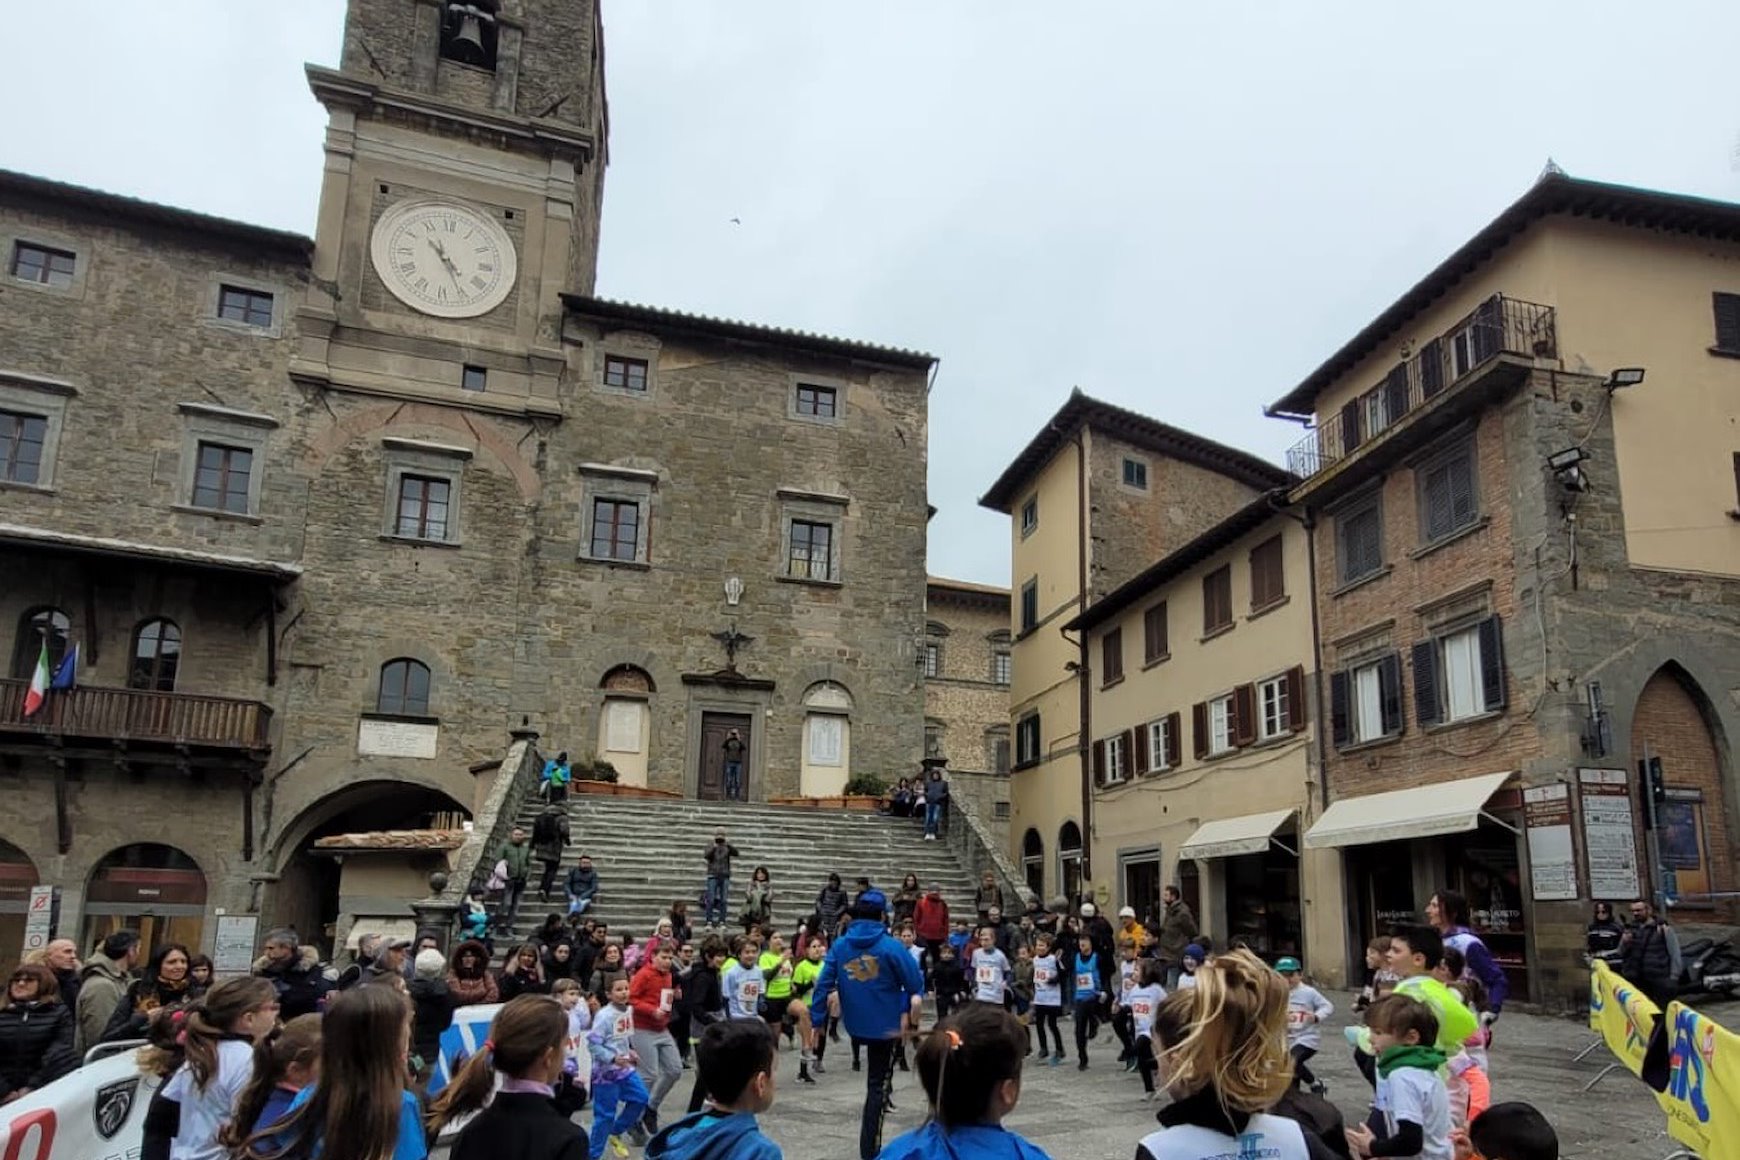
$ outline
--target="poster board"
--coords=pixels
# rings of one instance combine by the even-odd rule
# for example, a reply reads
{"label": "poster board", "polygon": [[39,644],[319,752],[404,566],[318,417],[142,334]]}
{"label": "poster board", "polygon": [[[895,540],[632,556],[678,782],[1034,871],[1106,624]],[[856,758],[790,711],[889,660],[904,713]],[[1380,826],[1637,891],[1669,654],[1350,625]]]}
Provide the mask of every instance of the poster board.
{"label": "poster board", "polygon": [[1573,900],[1579,897],[1569,787],[1561,782],[1527,789],[1523,793],[1524,813],[1532,894],[1537,901]]}
{"label": "poster board", "polygon": [[1640,877],[1630,781],[1626,769],[1578,769],[1578,779],[1590,893],[1592,899],[1626,901],[1640,897]]}
{"label": "poster board", "polygon": [[258,917],[253,915],[219,915],[217,921],[213,960],[215,974],[246,974],[251,970],[257,933]]}

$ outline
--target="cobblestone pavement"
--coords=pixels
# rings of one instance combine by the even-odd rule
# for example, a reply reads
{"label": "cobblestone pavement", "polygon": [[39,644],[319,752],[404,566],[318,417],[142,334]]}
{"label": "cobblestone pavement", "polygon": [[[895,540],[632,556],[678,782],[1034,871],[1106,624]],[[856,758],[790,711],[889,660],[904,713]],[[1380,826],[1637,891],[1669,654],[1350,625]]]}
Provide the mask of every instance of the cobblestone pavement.
{"label": "cobblestone pavement", "polygon": [[[1675,1150],[1663,1131],[1664,1120],[1651,1094],[1636,1078],[1621,1070],[1608,1075],[1590,1094],[1580,1090],[1611,1059],[1600,1049],[1578,1064],[1572,1057],[1594,1038],[1579,1021],[1508,1012],[1499,1023],[1492,1057],[1494,1100],[1521,1099],[1542,1108],[1559,1132],[1564,1160],[1657,1160]],[[1045,1149],[1056,1160],[1132,1160],[1139,1137],[1153,1129],[1156,1106],[1143,1102],[1139,1077],[1116,1064],[1117,1045],[1108,1032],[1090,1051],[1090,1070],[1078,1073],[1072,1057],[1061,1067],[1030,1066],[1024,1071],[1022,1103],[1006,1123]],[[764,1130],[783,1147],[787,1160],[855,1160],[864,1075],[852,1072],[848,1044],[830,1045],[826,1073],[814,1088],[796,1083],[797,1054],[781,1051],[775,1108],[763,1118]],[[1336,992],[1337,1014],[1324,1030],[1326,1050],[1311,1065],[1330,1087],[1330,1096],[1351,1120],[1366,1113],[1370,1091],[1352,1064],[1341,1037],[1352,995]],[[924,1097],[915,1073],[896,1073],[895,1110],[889,1117],[885,1140],[920,1124],[924,1116]],[[689,1074],[670,1100],[687,1095]]]}

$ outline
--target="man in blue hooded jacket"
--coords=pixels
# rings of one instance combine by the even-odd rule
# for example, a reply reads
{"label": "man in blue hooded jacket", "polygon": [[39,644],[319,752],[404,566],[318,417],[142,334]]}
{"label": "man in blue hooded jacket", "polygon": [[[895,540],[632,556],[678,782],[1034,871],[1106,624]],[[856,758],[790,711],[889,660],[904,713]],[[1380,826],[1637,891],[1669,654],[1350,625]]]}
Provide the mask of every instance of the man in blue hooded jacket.
{"label": "man in blue hooded jacket", "polygon": [[872,888],[862,893],[851,908],[852,920],[843,935],[830,948],[811,996],[811,1026],[824,1027],[833,1007],[853,1040],[866,1048],[868,1056],[866,1099],[861,1123],[860,1160],[874,1160],[881,1148],[882,1129],[889,1099],[895,1048],[907,1026],[917,1028],[925,990],[922,974],[909,951],[887,931],[884,920],[887,904],[884,893]]}

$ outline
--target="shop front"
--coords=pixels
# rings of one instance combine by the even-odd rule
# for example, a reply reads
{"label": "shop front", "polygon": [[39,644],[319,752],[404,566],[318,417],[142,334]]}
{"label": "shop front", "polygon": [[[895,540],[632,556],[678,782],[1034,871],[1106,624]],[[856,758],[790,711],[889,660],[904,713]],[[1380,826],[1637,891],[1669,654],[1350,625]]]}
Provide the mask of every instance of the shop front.
{"label": "shop front", "polygon": [[1282,956],[1303,957],[1305,949],[1301,907],[1301,863],[1295,811],[1291,809],[1210,821],[1199,826],[1179,849],[1180,863],[1193,862],[1201,866],[1201,894],[1208,908],[1200,913],[1204,927],[1214,933],[1218,947],[1244,945],[1271,963]]}
{"label": "shop front", "polygon": [[146,843],[122,847],[101,860],[92,873],[86,893],[82,945],[87,949],[121,928],[138,931],[147,954],[165,944],[179,944],[194,950],[201,948],[206,912],[207,881],[197,864],[181,850],[166,845]]}
{"label": "shop front", "polygon": [[1347,893],[1351,978],[1360,977],[1364,949],[1373,937],[1388,933],[1395,925],[1424,922],[1427,901],[1439,890],[1453,889],[1468,899],[1472,926],[1507,975],[1512,996],[1525,999],[1534,995],[1530,967],[1532,951],[1524,886],[1521,792],[1501,788],[1512,775],[1509,771],[1416,788],[1341,799],[1329,807],[1303,837],[1307,848],[1342,850]]}
{"label": "shop front", "polygon": [[8,843],[0,840],[0,974],[8,974],[18,965],[25,938],[28,902],[31,888],[38,884],[36,868],[24,853]]}

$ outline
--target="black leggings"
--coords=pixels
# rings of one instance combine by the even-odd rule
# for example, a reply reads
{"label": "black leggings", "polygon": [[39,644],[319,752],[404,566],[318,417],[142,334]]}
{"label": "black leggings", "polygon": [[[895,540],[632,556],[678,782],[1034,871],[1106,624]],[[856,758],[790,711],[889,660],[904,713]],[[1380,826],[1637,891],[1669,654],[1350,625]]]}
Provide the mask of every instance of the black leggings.
{"label": "black leggings", "polygon": [[1132,1013],[1126,1008],[1114,1013],[1111,1019],[1111,1026],[1122,1047],[1120,1059],[1129,1057],[1134,1051],[1134,1025]]}
{"label": "black leggings", "polygon": [[1295,1044],[1289,1049],[1294,1062],[1294,1069],[1296,1082],[1314,1086],[1317,1082],[1317,1078],[1307,1065],[1307,1061],[1317,1054],[1317,1049],[1300,1044]]}
{"label": "black leggings", "polygon": [[1098,999],[1096,997],[1076,1001],[1074,1008],[1075,1038],[1079,1061],[1084,1064],[1087,1062],[1087,1043],[1098,1032]]}
{"label": "black leggings", "polygon": [[1032,1020],[1037,1032],[1040,1056],[1046,1056],[1046,1031],[1048,1026],[1055,1046],[1055,1055],[1062,1056],[1064,1047],[1059,1026],[1060,1006],[1035,1004],[1032,1008]]}
{"label": "black leggings", "polygon": [[1155,1079],[1157,1071],[1157,1062],[1154,1050],[1152,1035],[1145,1035],[1136,1040],[1134,1050],[1135,1056],[1145,1092],[1152,1093],[1155,1089]]}

